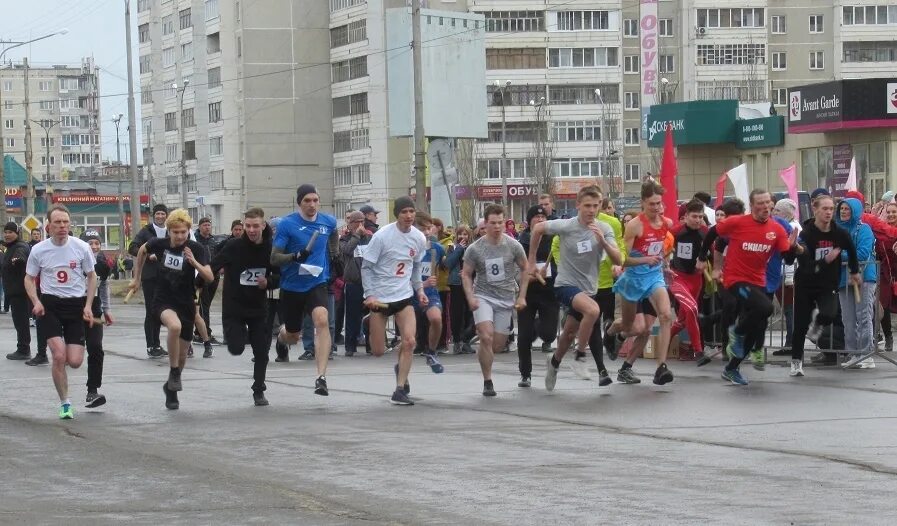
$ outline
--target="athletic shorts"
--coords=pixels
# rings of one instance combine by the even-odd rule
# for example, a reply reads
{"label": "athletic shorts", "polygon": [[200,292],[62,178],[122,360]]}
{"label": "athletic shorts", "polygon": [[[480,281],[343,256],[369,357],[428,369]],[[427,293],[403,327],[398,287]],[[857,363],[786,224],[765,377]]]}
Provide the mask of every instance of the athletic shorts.
{"label": "athletic shorts", "polygon": [[475,295],[479,302],[479,307],[472,313],[475,325],[485,322],[493,322],[493,332],[506,335],[511,333],[511,325],[513,313],[513,308],[495,303],[493,301],[478,295]]}
{"label": "athletic shorts", "polygon": [[194,323],[196,312],[196,306],[191,304],[179,305],[161,303],[153,305],[153,311],[156,318],[161,325],[161,315],[164,310],[172,310],[176,314],[181,325],[181,329],[179,335],[180,339],[188,342],[192,341],[194,329]]}
{"label": "athletic shorts", "polygon": [[636,312],[648,316],[652,316],[656,318],[657,314],[649,299],[644,299],[638,303]]}
{"label": "athletic shorts", "polygon": [[297,333],[301,331],[304,317],[306,313],[310,315],[315,308],[320,307],[327,309],[329,304],[328,293],[328,289],[326,284],[321,284],[305,292],[298,292],[281,290],[280,301],[280,315],[286,328],[286,331],[290,333]]}
{"label": "athletic shorts", "polygon": [[47,294],[43,294],[40,299],[45,309],[44,315],[40,320],[38,327],[46,339],[61,337],[67,345],[84,345],[85,337],[85,322],[83,318],[83,312],[86,302],[86,297],[74,298],[63,298]]}
{"label": "athletic shorts", "polygon": [[[572,301],[570,305],[565,308],[566,314],[574,319],[578,322],[582,322],[582,314],[574,308],[572,306]],[[598,298],[597,294],[589,297],[598,303]],[[599,316],[599,320],[601,319]]]}
{"label": "athletic shorts", "polygon": [[385,315],[383,316],[387,317],[392,316],[400,312],[408,306],[413,306],[413,296],[405,299],[393,302],[386,303],[386,308],[378,308],[370,309],[369,312]]}
{"label": "athletic shorts", "polygon": [[637,302],[649,298],[654,291],[659,288],[667,288],[661,270],[656,272],[652,272],[648,274],[633,274],[630,272],[624,272],[614,285],[613,290],[616,293],[621,295],[626,301],[633,302]]}
{"label": "athletic shorts", "polygon": [[557,299],[560,304],[568,309],[572,310],[572,303],[575,296],[583,291],[577,287],[573,286],[556,286],[553,290],[555,298]]}
{"label": "athletic shorts", "polygon": [[412,297],[413,304],[416,309],[426,311],[432,308],[437,308],[442,309],[441,299],[437,288],[433,287],[428,287],[423,290],[428,299],[428,305],[422,308],[418,300],[416,295]]}

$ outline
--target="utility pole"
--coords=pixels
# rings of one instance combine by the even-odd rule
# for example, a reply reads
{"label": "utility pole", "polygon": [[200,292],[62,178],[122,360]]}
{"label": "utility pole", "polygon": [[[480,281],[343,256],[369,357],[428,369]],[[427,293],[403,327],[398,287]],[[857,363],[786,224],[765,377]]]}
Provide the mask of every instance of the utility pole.
{"label": "utility pole", "polygon": [[[133,233],[141,227],[141,218],[140,189],[136,162],[137,152],[136,128],[134,125],[136,118],[132,57],[132,43],[130,9],[130,0],[124,0],[125,8],[126,40],[127,73],[128,81],[128,115],[129,149],[131,184],[131,198],[130,202],[131,224],[131,232]],[[123,240],[125,233],[123,230],[122,236]]]}
{"label": "utility pole", "polygon": [[[25,155],[27,186],[27,208],[26,213],[31,214],[35,214],[35,200],[32,169],[33,167],[33,158],[31,134],[30,119],[30,100],[29,95],[30,91],[29,87],[30,83],[29,78],[29,66],[27,56],[23,59],[24,71],[23,69],[24,80],[24,98],[25,120]],[[49,189],[49,179],[45,183],[45,196]],[[49,169],[49,157],[46,160]]]}
{"label": "utility pole", "polygon": [[510,217],[510,212],[508,208],[509,201],[508,190],[507,175],[510,170],[507,165],[506,136],[506,101],[507,91],[511,84],[509,79],[503,88],[498,81],[495,81],[496,88],[501,97],[502,119],[502,156],[501,169],[502,191],[502,204],[506,210],[506,214]]}
{"label": "utility pole", "polygon": [[[50,164],[50,130],[56,125],[61,123],[61,121],[56,121],[48,120],[46,121],[30,121],[39,125],[45,132],[45,145],[46,149],[45,154],[46,165],[45,184],[48,188],[51,179]],[[48,211],[50,205],[49,196],[45,195],[45,201]]]}
{"label": "utility pole", "polygon": [[421,0],[412,0],[412,43],[414,106],[415,125],[414,130],[414,157],[416,204],[417,210],[429,210],[427,199],[426,170],[426,160],[424,148],[425,137],[424,132],[423,98],[422,87],[422,52],[421,23],[420,16]]}
{"label": "utility pole", "polygon": [[120,137],[119,131],[121,119],[124,115],[120,113],[111,120],[115,124],[116,130],[116,145],[118,172],[117,174],[118,182],[118,206],[120,223],[119,244],[119,249],[122,254],[125,250],[125,224],[126,226],[123,202],[121,174],[120,170],[121,166]]}
{"label": "utility pole", "polygon": [[182,207],[185,211],[189,211],[188,204],[188,189],[187,180],[185,140],[185,128],[183,120],[183,100],[185,92],[189,84],[189,79],[184,81],[183,86],[179,89],[176,83],[171,86],[177,90],[178,100],[179,137],[181,154],[180,157],[181,182],[182,186],[181,191],[182,203]]}
{"label": "utility pole", "polygon": [[607,158],[607,139],[605,131],[605,113],[606,109],[600,89],[596,88],[594,92],[598,101],[601,106],[599,117],[599,131],[601,135],[600,144],[601,150],[599,154],[599,165],[602,175],[605,180],[605,185],[604,189],[609,197],[611,194],[612,188],[610,187],[612,183],[605,172],[605,165],[609,165]]}

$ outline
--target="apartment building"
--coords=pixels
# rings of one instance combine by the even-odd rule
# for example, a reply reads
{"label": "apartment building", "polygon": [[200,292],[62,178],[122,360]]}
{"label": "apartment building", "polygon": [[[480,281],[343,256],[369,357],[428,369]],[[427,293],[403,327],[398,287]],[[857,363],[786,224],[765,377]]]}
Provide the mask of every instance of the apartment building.
{"label": "apartment building", "polygon": [[261,206],[270,215],[281,215],[295,210],[295,190],[300,183],[316,183],[326,211],[332,206],[332,177],[330,76],[327,3],[298,0],[267,0],[263,3],[222,0],[138,0],[137,5],[141,121],[144,165],[151,176],[152,200],[180,208],[185,184],[189,209],[194,217],[210,216],[217,231],[222,231],[248,207]]}

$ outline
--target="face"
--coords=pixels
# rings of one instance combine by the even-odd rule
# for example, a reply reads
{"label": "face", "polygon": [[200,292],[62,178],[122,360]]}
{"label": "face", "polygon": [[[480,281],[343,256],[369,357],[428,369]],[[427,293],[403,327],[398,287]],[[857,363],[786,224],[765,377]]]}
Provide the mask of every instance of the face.
{"label": "face", "polygon": [[504,231],[505,218],[503,214],[492,214],[486,218],[485,230],[487,235],[493,238],[498,238]]}
{"label": "face", "polygon": [[399,211],[397,218],[397,222],[402,229],[406,230],[412,226],[414,222],[416,212],[414,207],[406,207]]}
{"label": "face", "polygon": [[457,237],[458,242],[469,242],[469,233],[466,231],[462,231],[458,232]]}
{"label": "face", "polygon": [[664,209],[662,201],[662,196],[656,194],[642,200],[642,206],[645,213],[649,218],[655,218],[663,213]]}
{"label": "face", "polygon": [[168,231],[172,246],[181,246],[187,242],[189,234],[189,227],[182,223],[178,223],[169,227]]}
{"label": "face", "polygon": [[203,222],[199,227],[200,232],[202,236],[207,237],[211,234],[212,226],[211,222]]}
{"label": "face", "polygon": [[5,243],[10,243],[14,242],[17,238],[18,237],[16,232],[8,231],[5,230],[3,233]]}
{"label": "face", "polygon": [[886,219],[889,224],[893,224],[897,223],[897,204],[889,204],[886,209]]}
{"label": "face", "polygon": [[232,227],[232,236],[235,237],[240,237],[243,235],[244,229],[244,225],[242,224],[237,224]]}
{"label": "face", "polygon": [[852,216],[852,212],[849,205],[846,203],[842,203],[839,207],[839,217],[841,221],[849,221]]}
{"label": "face", "polygon": [[312,217],[317,214],[320,203],[320,199],[317,193],[309,193],[304,196],[299,204],[300,210],[305,217]]}
{"label": "face", "polygon": [[531,219],[529,224],[530,228],[532,228],[540,223],[541,223],[547,220],[546,216],[541,214],[537,214]]}
{"label": "face", "polygon": [[[820,199],[817,203],[814,212],[815,216],[820,219],[823,223],[827,223],[831,222],[834,214],[834,202],[830,199]],[[895,216],[897,216],[897,207],[895,207]]]}
{"label": "face", "polygon": [[154,213],[153,220],[156,226],[163,227],[167,218],[167,213],[163,211],[158,211]]}
{"label": "face", "polygon": [[377,213],[375,212],[371,212],[366,214],[365,215],[365,219],[366,219],[374,223],[378,222],[377,221]]}
{"label": "face", "polygon": [[600,207],[600,199],[593,196],[583,196],[576,205],[580,217],[588,223],[593,221],[597,215]]}
{"label": "face", "polygon": [[432,235],[433,231],[433,224],[428,222],[421,224],[415,223],[415,227],[420,231],[426,236]]}
{"label": "face", "polygon": [[49,229],[50,235],[58,240],[63,240],[69,235],[70,218],[68,213],[58,210],[52,213],[49,219]]}
{"label": "face", "polygon": [[552,202],[550,198],[543,198],[539,200],[539,205],[550,215],[553,209]]}
{"label": "face", "polygon": [[704,218],[703,212],[688,212],[685,216],[685,223],[688,228],[694,229],[698,229],[702,226]]}
{"label": "face", "polygon": [[40,230],[36,229],[35,229],[31,231],[31,240],[34,241],[41,241],[42,239],[42,234]]}
{"label": "face", "polygon": [[721,210],[716,210],[715,213],[716,221],[720,221],[724,219],[725,217],[725,213]]}
{"label": "face", "polygon": [[252,243],[257,243],[261,240],[264,224],[263,218],[246,218],[244,221],[244,229],[247,236]]}
{"label": "face", "polygon": [[631,214],[627,214],[624,214],[623,219],[624,220],[622,220],[624,224],[627,223],[631,220],[632,220],[634,216]]}
{"label": "face", "polygon": [[93,253],[95,254],[99,253],[101,249],[101,245],[100,241],[95,239],[90,239],[88,243]]}
{"label": "face", "polygon": [[758,220],[763,221],[769,218],[772,205],[772,200],[769,193],[756,194],[751,202],[751,213]]}
{"label": "face", "polygon": [[604,209],[603,212],[609,215],[615,215],[615,206],[613,202],[609,201],[607,205]]}
{"label": "face", "polygon": [[350,231],[356,231],[359,227],[363,225],[364,219],[364,217],[353,220],[348,220],[347,222],[347,226]]}

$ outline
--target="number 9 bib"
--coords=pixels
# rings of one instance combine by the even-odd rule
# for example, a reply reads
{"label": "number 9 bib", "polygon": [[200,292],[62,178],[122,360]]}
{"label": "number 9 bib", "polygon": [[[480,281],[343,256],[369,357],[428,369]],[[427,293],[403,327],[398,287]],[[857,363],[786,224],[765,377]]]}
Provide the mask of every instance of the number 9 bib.
{"label": "number 9 bib", "polygon": [[62,284],[67,283],[70,278],[69,274],[70,270],[68,267],[59,267],[54,271],[57,283]]}

